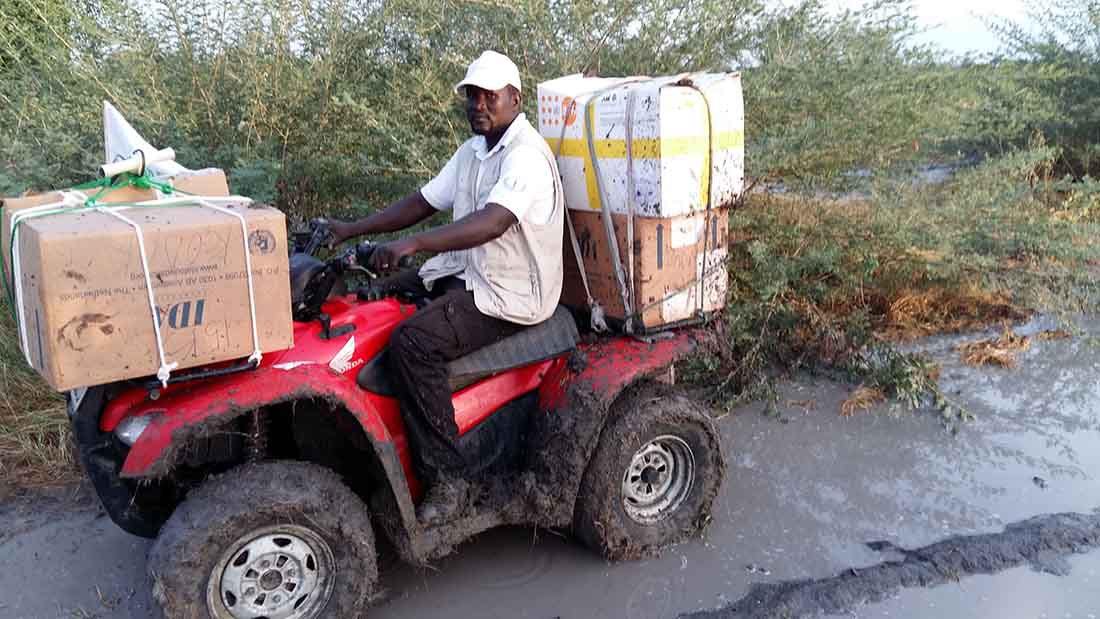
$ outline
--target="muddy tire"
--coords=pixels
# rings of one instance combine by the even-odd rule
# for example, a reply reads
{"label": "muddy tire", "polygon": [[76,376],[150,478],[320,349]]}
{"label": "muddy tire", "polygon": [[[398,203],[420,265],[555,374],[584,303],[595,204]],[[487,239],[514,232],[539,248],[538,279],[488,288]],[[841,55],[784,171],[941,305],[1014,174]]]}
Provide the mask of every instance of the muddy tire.
{"label": "muddy tire", "polygon": [[615,402],[592,459],[584,475],[574,517],[574,533],[587,545],[611,560],[632,560],[656,553],[659,549],[701,532],[709,521],[711,508],[724,478],[725,465],[718,433],[709,415],[692,401],[662,385],[651,384],[632,390]]}
{"label": "muddy tire", "polygon": [[378,579],[374,538],[366,506],[333,472],[320,466],[299,462],[267,462],[245,465],[210,479],[192,492],[167,521],[150,551],[147,565],[154,596],[168,617],[175,619],[266,617],[273,619],[314,619],[320,617],[360,617],[372,600]]}

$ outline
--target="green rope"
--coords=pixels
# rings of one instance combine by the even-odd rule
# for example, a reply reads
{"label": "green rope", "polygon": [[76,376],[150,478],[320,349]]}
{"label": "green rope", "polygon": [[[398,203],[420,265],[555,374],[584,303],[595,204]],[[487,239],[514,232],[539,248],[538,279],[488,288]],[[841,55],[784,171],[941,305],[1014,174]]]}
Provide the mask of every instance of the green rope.
{"label": "green rope", "polygon": [[186,195],[192,195],[187,192],[178,189],[166,183],[153,180],[147,169],[143,175],[136,175],[129,173],[124,173],[112,178],[102,178],[73,187],[72,190],[100,189],[97,193],[85,201],[85,207],[95,207],[101,198],[111,192],[128,187],[135,187],[139,189],[153,189],[165,194],[179,193]]}

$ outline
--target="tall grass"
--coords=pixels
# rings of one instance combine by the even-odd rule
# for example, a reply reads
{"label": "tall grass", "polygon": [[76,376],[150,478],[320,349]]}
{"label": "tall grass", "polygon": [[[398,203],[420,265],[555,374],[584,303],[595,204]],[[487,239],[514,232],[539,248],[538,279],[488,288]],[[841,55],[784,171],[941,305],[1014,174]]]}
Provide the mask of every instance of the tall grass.
{"label": "tall grass", "polygon": [[18,346],[18,339],[10,308],[6,302],[0,302],[0,497],[20,486],[27,487],[69,482],[75,479],[78,472],[75,462],[63,400],[29,369]]}

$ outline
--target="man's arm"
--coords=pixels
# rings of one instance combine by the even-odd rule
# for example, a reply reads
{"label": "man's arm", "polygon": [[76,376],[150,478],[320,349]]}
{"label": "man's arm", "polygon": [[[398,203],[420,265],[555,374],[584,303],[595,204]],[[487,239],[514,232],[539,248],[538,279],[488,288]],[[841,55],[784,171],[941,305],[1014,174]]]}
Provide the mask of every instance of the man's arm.
{"label": "man's arm", "polygon": [[421,251],[440,252],[473,248],[499,237],[518,221],[513,213],[501,205],[490,203],[485,208],[470,214],[452,223],[415,234],[409,237],[379,246],[372,254],[371,265],[375,270],[386,270],[397,265],[400,259]]}
{"label": "man's arm", "polygon": [[367,234],[373,234],[398,231],[414,225],[438,212],[425,199],[419,190],[407,196],[394,202],[381,211],[354,222],[331,221],[329,225],[333,235],[333,244],[338,243],[347,239]]}

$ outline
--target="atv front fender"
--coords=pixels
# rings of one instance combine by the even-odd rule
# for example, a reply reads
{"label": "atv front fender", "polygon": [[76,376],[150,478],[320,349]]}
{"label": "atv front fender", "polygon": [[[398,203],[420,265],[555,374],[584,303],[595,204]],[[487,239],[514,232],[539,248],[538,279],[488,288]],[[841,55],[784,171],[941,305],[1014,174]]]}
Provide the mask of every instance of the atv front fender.
{"label": "atv front fender", "polygon": [[[131,447],[121,472],[124,477],[158,477],[169,473],[173,451],[204,431],[249,411],[267,406],[298,400],[321,399],[345,408],[354,415],[373,442],[392,442],[391,435],[382,420],[382,412],[375,407],[353,383],[330,371],[327,366],[311,364],[284,369],[264,367],[201,389],[183,391],[141,403],[123,412],[126,417],[160,413]],[[118,414],[109,408],[105,416],[107,431]]]}
{"label": "atv front fender", "polygon": [[539,412],[532,421],[528,465],[537,481],[536,488],[529,488],[537,506],[538,526],[565,527],[571,526],[574,506],[585,469],[599,441],[611,404],[633,383],[656,374],[696,348],[696,333],[693,329],[661,333],[649,341],[626,337],[601,339],[579,347],[569,362],[554,376],[549,376],[541,388]]}
{"label": "atv front fender", "polygon": [[216,430],[229,420],[254,410],[281,403],[306,400],[322,400],[347,410],[358,421],[381,463],[402,521],[407,524],[415,521],[412,495],[419,492],[396,401],[363,391],[354,382],[332,372],[325,365],[307,364],[282,369],[272,366],[222,379],[198,389],[167,394],[155,401],[145,401],[126,407],[124,397],[117,400],[126,410],[114,410],[109,406],[103,417],[103,429],[108,430],[123,417],[160,413],[133,444],[122,466],[121,476],[128,478],[155,478],[169,475],[176,464],[176,458],[190,440]]}

